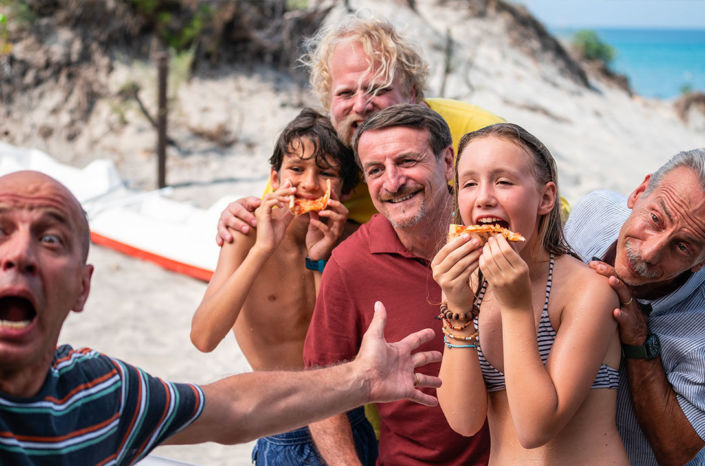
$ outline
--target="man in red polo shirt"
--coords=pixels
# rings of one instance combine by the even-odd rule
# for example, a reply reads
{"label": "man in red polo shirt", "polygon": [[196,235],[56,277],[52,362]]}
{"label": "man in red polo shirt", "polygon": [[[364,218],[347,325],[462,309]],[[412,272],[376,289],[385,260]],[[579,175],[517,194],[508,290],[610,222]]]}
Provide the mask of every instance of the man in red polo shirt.
{"label": "man in red polo shirt", "polygon": [[[304,361],[308,368],[352,359],[359,348],[364,330],[372,319],[371,304],[380,299],[386,304],[389,318],[385,336],[392,339],[419,328],[434,326],[441,335],[440,321],[433,318],[438,315],[441,292],[433,278],[429,263],[444,240],[450,220],[452,201],[447,182],[453,177],[453,146],[448,126],[441,116],[425,105],[401,104],[381,110],[362,123],[353,140],[355,155],[364,175],[372,202],[379,213],[336,248],[326,266],[304,349]],[[379,464],[485,464],[488,459],[489,436],[486,427],[472,438],[463,437],[452,431],[439,407],[425,407],[402,401],[378,406],[380,418]],[[340,464],[357,464],[348,418],[341,414],[308,426],[321,455]],[[423,349],[443,350],[442,338],[424,344]],[[440,365],[425,366],[424,374],[437,375]]]}

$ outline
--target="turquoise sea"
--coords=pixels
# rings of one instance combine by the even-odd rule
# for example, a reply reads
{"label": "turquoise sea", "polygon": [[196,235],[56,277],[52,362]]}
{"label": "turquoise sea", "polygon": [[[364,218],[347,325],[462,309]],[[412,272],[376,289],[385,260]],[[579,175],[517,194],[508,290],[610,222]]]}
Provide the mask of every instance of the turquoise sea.
{"label": "turquoise sea", "polygon": [[[694,90],[705,92],[705,29],[634,29],[592,28],[602,40],[612,46],[617,52],[616,57],[611,65],[612,69],[629,77],[630,85],[636,93],[647,97],[662,98],[672,98],[680,95],[684,87]],[[557,28],[548,28],[557,37],[569,39],[577,29]]]}

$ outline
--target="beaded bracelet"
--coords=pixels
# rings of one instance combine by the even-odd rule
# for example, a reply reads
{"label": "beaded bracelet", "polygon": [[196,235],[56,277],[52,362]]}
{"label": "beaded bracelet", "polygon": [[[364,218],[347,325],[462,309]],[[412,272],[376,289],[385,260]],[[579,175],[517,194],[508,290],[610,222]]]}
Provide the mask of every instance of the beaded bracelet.
{"label": "beaded bracelet", "polygon": [[445,336],[444,338],[447,337],[455,340],[464,341],[470,341],[474,340],[476,341],[478,340],[479,332],[475,332],[468,336],[458,336],[451,333],[444,328],[443,332]]}
{"label": "beaded bracelet", "polygon": [[448,309],[447,304],[443,303],[440,306],[440,315],[443,319],[448,320],[459,320],[463,319],[463,321],[467,321],[471,320],[466,312],[462,315],[458,313],[454,313]]}
{"label": "beaded bracelet", "polygon": [[460,331],[465,329],[470,326],[473,322],[473,320],[469,320],[463,324],[459,326],[455,326],[448,320],[444,318],[443,319],[443,324],[444,328],[448,328],[454,330]]}
{"label": "beaded bracelet", "polygon": [[449,348],[469,348],[476,349],[478,345],[472,344],[467,344],[459,345],[453,344],[449,342],[446,336],[444,336],[444,341],[445,345]]}
{"label": "beaded bracelet", "polygon": [[440,306],[440,313],[439,318],[449,320],[453,320],[465,322],[473,320],[479,313],[479,308],[475,305],[473,305],[472,311],[461,314],[459,313],[453,313],[448,307],[446,303],[442,303]]}

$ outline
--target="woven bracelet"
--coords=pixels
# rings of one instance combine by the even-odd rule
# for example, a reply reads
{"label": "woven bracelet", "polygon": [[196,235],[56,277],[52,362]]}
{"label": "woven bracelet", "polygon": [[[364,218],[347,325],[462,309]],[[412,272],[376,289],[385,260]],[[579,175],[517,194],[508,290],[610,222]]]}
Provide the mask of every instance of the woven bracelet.
{"label": "woven bracelet", "polygon": [[442,328],[443,332],[445,336],[449,338],[454,340],[465,341],[478,341],[479,334],[480,333],[476,331],[471,334],[472,335],[465,336],[461,336],[452,334],[450,331],[445,328]]}
{"label": "woven bracelet", "polygon": [[472,344],[466,344],[458,345],[450,343],[446,336],[445,335],[443,340],[445,344],[448,348],[469,348],[476,349],[478,345]]}

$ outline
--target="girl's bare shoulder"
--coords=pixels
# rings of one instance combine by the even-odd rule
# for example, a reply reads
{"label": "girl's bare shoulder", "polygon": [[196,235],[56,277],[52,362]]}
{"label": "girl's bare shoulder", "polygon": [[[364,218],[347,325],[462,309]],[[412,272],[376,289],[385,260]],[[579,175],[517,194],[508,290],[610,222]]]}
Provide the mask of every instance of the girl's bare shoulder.
{"label": "girl's bare shoulder", "polygon": [[609,283],[607,278],[592,270],[589,266],[573,256],[566,254],[556,260],[556,271],[554,275],[560,277],[560,287],[564,292],[568,292],[574,301],[582,296],[590,299],[603,298],[608,301],[616,299],[616,295]]}

